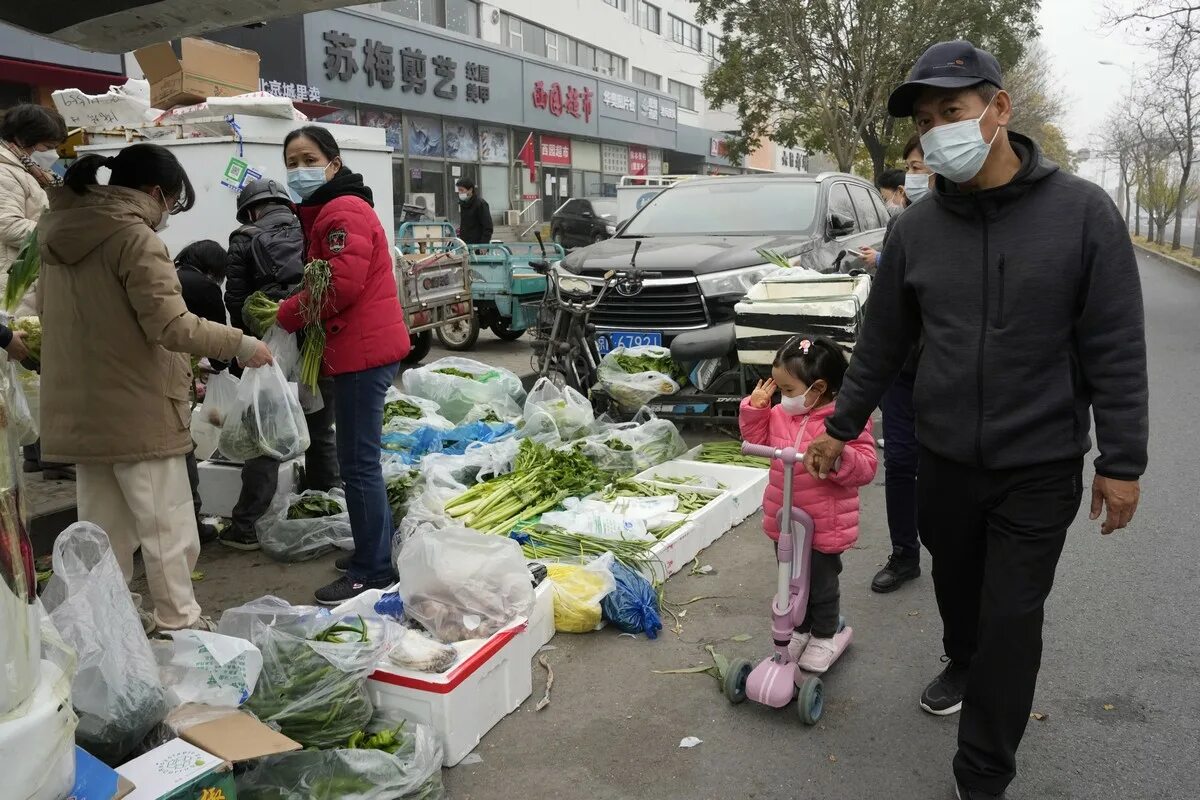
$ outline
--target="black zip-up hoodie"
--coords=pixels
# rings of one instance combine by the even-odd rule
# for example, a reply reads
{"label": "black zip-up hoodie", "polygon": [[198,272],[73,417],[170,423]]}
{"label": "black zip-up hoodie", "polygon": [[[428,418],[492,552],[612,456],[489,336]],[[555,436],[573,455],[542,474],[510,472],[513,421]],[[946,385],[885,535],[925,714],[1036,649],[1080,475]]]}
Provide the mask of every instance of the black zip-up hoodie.
{"label": "black zip-up hoodie", "polygon": [[914,393],[918,438],[922,445],[948,460],[990,469],[1010,469],[1079,457],[1091,450],[1089,405],[1095,418],[1100,455],[1095,466],[1102,476],[1125,480],[1140,478],[1147,464],[1148,394],[1143,306],[1137,265],[1127,229],[1111,199],[1097,185],[1058,170],[1029,138],[1010,132],[1008,137],[1022,164],[1015,178],[1006,186],[965,194],[939,176],[931,202],[917,202],[898,218],[887,243],[865,313],[864,326],[834,412],[825,425],[831,436],[848,442],[856,437],[918,339],[921,347]]}

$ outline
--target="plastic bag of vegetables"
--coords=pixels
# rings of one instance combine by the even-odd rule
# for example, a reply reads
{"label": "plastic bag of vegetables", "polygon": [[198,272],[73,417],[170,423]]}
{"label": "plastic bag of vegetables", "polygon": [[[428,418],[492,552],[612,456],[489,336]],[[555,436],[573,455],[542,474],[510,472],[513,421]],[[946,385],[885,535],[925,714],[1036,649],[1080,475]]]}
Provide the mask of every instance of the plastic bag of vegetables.
{"label": "plastic bag of vegetables", "polygon": [[441,779],[443,752],[440,742],[432,730],[426,726],[404,720],[382,723],[377,719],[372,721],[367,731],[357,731],[337,749],[293,752],[261,759],[251,770],[237,777],[237,792],[240,800],[440,800],[445,796]]}
{"label": "plastic bag of vegetables", "polygon": [[440,414],[438,403],[424,398],[402,393],[399,389],[393,386],[389,388],[385,396],[383,434],[394,433],[404,434],[411,433],[419,428],[433,428],[439,430],[449,430],[455,425]]}
{"label": "plastic bag of vegetables", "polygon": [[25,446],[31,445],[38,441],[39,435],[38,419],[31,407],[25,392],[25,383],[19,378],[19,372],[26,371],[15,362],[9,361],[3,371],[3,389],[8,425],[13,427],[20,445]]}
{"label": "plastic bag of vegetables", "polygon": [[399,541],[394,543],[393,550],[398,553],[397,545],[420,531],[437,531],[451,523],[444,504],[461,495],[469,486],[493,476],[504,474],[512,471],[519,449],[519,442],[514,438],[507,438],[495,442],[468,447],[462,455],[431,454],[422,459],[417,483],[410,489],[408,510],[400,524]]}
{"label": "plastic bag of vegetables", "polygon": [[546,378],[540,378],[531,391],[525,404],[523,415],[524,423],[520,435],[550,446],[556,446],[561,443],[573,441],[589,434],[595,421],[593,410],[590,401],[571,387],[558,388]]}
{"label": "plastic bag of vegetables", "polygon": [[648,345],[635,347],[617,347],[604,356],[598,368],[598,383],[625,409],[638,409],[658,395],[669,395],[678,392],[687,375],[672,359],[668,348]]}
{"label": "plastic bag of vegetables", "polygon": [[269,511],[256,522],[256,532],[264,553],[273,559],[285,562],[299,562],[316,558],[336,548],[353,550],[351,526],[342,490],[335,489],[328,492],[310,490],[276,499]]}
{"label": "plastic bag of vegetables", "polygon": [[461,527],[448,527],[439,531],[422,532],[405,541],[397,559],[400,593],[408,616],[418,622],[438,640],[449,643],[470,639],[489,637],[532,608],[534,597],[529,570],[520,546],[510,538],[486,535]]}
{"label": "plastic bag of vegetables", "polygon": [[647,409],[643,409],[632,422],[615,424],[602,424],[597,426],[599,432],[583,440],[579,445],[600,469],[617,474],[629,474],[636,473],[678,457],[687,451],[687,447],[675,424],[669,420],[658,418]]}
{"label": "plastic bag of vegetables", "polygon": [[405,392],[437,403],[443,416],[455,424],[470,420],[489,421],[487,415],[495,416],[495,421],[509,421],[521,416],[521,405],[527,395],[518,376],[508,370],[459,357],[448,357],[403,373],[402,384]]}
{"label": "plastic bag of vegetables", "polygon": [[169,710],[157,665],[107,535],[96,525],[84,522],[73,524],[56,539],[53,555],[54,574],[42,597],[57,630],[78,655],[78,669],[72,685],[71,700],[80,718],[76,736],[79,745],[110,765],[121,764],[152,728],[162,721]]}
{"label": "plastic bag of vegetables", "polygon": [[282,733],[308,747],[328,748],[340,746],[369,723],[374,710],[365,686],[366,679],[393,643],[388,625],[372,624],[361,615],[343,619],[315,613],[269,624],[259,619],[251,621],[251,640],[262,652],[263,664],[254,692],[244,706],[264,722],[277,724]]}
{"label": "plastic bag of vegetables", "polygon": [[196,457],[202,460],[212,459],[217,452],[223,427],[237,401],[239,379],[225,370],[210,377],[206,383],[204,401],[193,409],[191,428],[191,434],[196,447]]}
{"label": "plastic bag of vegetables", "polygon": [[611,569],[614,560],[611,554],[606,553],[585,564],[551,563],[547,565],[547,577],[553,588],[555,630],[559,632],[586,633],[596,629],[602,618],[601,602],[617,587]]}
{"label": "plastic bag of vegetables", "polygon": [[225,420],[219,440],[219,449],[225,456],[243,461],[259,456],[268,456],[280,461],[287,461],[302,455],[309,445],[309,434],[306,421],[295,390],[289,384],[277,363],[245,370],[239,386],[236,401]]}
{"label": "plastic bag of vegetables", "polygon": [[617,626],[621,631],[629,633],[645,633],[648,639],[655,639],[662,627],[658,596],[650,582],[640,573],[615,560],[610,567],[615,583],[615,589],[601,601],[603,617]]}

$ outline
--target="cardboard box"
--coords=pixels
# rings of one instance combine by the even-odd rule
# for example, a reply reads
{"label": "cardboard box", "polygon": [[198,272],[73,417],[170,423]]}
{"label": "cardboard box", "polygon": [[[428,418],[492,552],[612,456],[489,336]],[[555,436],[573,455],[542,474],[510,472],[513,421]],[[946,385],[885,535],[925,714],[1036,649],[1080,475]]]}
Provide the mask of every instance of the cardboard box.
{"label": "cardboard box", "polygon": [[[228,762],[235,764],[268,756],[302,749],[302,745],[274,730],[246,712],[230,710],[228,714],[212,720],[185,727],[177,733],[181,739]],[[208,708],[194,704],[184,704],[171,715],[181,720],[189,716],[196,716],[195,711]]]}
{"label": "cardboard box", "polygon": [[133,783],[136,788],[127,796],[127,800],[225,800],[236,800],[236,789],[230,763],[181,739],[172,740],[117,768],[119,774]]}
{"label": "cardboard box", "polygon": [[182,38],[181,43],[182,58],[177,58],[170,44],[166,42],[151,45],[135,51],[134,55],[150,84],[150,99],[152,107],[164,110],[180,105],[200,103],[211,97],[227,97],[259,91],[259,55],[255,52],[196,38]]}

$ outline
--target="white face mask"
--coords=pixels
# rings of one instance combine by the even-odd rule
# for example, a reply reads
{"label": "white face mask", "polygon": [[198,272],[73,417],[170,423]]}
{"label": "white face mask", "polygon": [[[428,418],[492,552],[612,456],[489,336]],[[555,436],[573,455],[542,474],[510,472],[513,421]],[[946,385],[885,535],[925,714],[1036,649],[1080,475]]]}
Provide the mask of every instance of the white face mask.
{"label": "white face mask", "polygon": [[54,164],[58,161],[59,157],[56,150],[49,150],[45,151],[35,151],[29,156],[43,171],[50,172]]}
{"label": "white face mask", "polygon": [[920,137],[926,166],[934,172],[955,183],[964,183],[975,177],[981,169],[1000,130],[999,125],[990,142],[982,137],[981,120],[991,106],[991,101],[980,117],[933,128]]}
{"label": "white face mask", "polygon": [[458,192],[457,195],[458,199],[462,202],[466,202],[469,198],[470,195],[466,192]]}
{"label": "white face mask", "polygon": [[158,222],[154,227],[155,232],[161,232],[168,227],[170,219],[170,208],[165,204],[165,199],[161,201],[164,203],[164,206]]}
{"label": "white face mask", "polygon": [[786,413],[795,416],[803,415],[809,413],[815,406],[819,399],[819,395],[810,403],[806,403],[805,399],[813,387],[809,387],[805,392],[800,395],[792,396],[783,396],[780,400],[780,405]]}
{"label": "white face mask", "polygon": [[908,173],[905,177],[905,192],[911,203],[915,202],[928,193],[930,175],[922,173]]}

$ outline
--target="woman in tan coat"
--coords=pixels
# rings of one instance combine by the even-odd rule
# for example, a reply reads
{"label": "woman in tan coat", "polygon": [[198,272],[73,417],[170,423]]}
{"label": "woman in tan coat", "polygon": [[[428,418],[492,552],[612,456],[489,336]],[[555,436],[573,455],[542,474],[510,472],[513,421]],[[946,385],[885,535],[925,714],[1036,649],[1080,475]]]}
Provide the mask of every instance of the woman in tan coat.
{"label": "woman in tan coat", "polygon": [[[111,157],[84,156],[67,171],[64,188],[50,190],[50,208],[38,225],[42,259],[39,301],[43,323],[41,420],[44,458],[77,464],[78,518],[96,523],[108,534],[127,581],[132,578],[134,552],[141,547],[158,628],[166,630],[210,626],[195,599],[190,578],[200,548],[185,460],[191,450],[189,390],[193,379],[188,354],[229,361],[235,357],[247,368],[271,362],[270,352],[259,340],[187,312],[174,265],[158,235],[172,215],[189,210],[195,200],[189,179],[172,152],[154,144],[136,144]],[[107,185],[98,185],[96,177],[101,165],[112,171]]]}

